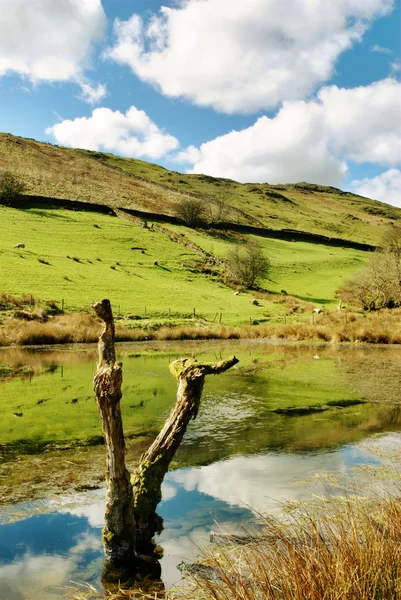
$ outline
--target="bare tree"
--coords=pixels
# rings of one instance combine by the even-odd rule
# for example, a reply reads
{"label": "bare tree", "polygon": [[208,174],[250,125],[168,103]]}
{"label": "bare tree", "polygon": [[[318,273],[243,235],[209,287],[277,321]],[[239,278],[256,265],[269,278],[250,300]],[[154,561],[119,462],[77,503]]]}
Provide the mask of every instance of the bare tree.
{"label": "bare tree", "polygon": [[206,219],[206,210],[203,201],[197,198],[186,197],[178,203],[176,212],[178,217],[181,218],[188,227],[196,227],[201,225]]}
{"label": "bare tree", "polygon": [[346,284],[338,293],[343,300],[360,306],[365,310],[373,310],[383,308],[393,308],[401,305],[401,264],[399,255],[390,249],[386,248],[375,252],[367,265],[358,271]]}
{"label": "bare tree", "polygon": [[270,266],[270,262],[264,253],[258,241],[250,240],[244,245],[237,244],[229,254],[227,260],[230,280],[236,282],[248,289],[252,287],[258,279],[264,277],[268,274]]}
{"label": "bare tree", "polygon": [[16,175],[10,171],[5,171],[0,174],[0,203],[8,206],[22,194],[26,190],[26,186],[22,180]]}
{"label": "bare tree", "polygon": [[223,222],[229,220],[231,212],[231,208],[222,197],[221,197],[211,199],[210,203],[207,210],[207,214],[208,222],[212,224]]}
{"label": "bare tree", "polygon": [[397,225],[388,226],[385,233],[383,237],[383,248],[394,255],[400,266],[401,264],[401,224],[395,224]]}

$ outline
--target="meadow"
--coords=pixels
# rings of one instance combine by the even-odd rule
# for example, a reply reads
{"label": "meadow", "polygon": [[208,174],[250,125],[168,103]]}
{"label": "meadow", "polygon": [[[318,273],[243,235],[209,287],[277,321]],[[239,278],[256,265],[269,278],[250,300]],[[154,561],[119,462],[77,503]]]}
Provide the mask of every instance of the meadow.
{"label": "meadow", "polygon": [[[267,293],[262,297],[254,292],[244,291],[234,296],[235,287],[225,282],[224,264],[211,273],[205,273],[203,256],[180,243],[182,236],[216,257],[224,260],[233,244],[242,242],[244,237],[222,236],[208,230],[196,231],[183,227],[168,225],[172,240],[156,227],[144,227],[134,222],[99,213],[43,208],[20,209],[0,207],[0,289],[2,293],[17,297],[33,295],[33,303],[55,302],[60,310],[90,312],[91,303],[105,297],[110,297],[116,316],[124,316],[128,326],[163,324],[218,325],[241,326],[281,319],[286,315],[293,319],[293,312],[312,314],[313,306],[337,307],[335,292],[369,257],[369,253],[347,248],[335,248],[328,246],[263,238],[257,238],[271,263],[270,276],[259,284]],[[288,293],[288,299],[274,296],[283,289]],[[26,244],[24,249],[13,248],[19,242]],[[251,303],[257,297],[257,306]]]}

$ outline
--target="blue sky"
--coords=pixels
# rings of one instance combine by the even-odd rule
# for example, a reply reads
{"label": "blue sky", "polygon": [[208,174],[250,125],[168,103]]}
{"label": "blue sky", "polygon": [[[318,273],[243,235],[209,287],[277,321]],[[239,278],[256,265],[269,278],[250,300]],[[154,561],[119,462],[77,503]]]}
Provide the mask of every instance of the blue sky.
{"label": "blue sky", "polygon": [[97,149],[154,162],[178,171],[205,173],[245,181],[280,183],[303,181],[337,186],[401,207],[401,183],[400,0],[174,0],[0,0],[0,131],[63,145]]}

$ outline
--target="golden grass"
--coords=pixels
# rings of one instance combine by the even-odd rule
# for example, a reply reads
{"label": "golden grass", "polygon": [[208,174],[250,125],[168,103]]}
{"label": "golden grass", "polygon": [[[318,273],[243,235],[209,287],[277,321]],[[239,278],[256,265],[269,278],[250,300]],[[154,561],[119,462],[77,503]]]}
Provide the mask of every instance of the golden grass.
{"label": "golden grass", "polygon": [[260,538],[244,546],[236,544],[217,547],[205,553],[202,563],[206,568],[192,569],[191,576],[196,594],[205,599],[224,600],[331,600],[395,600],[401,598],[401,502],[399,498],[390,496],[384,499],[369,501],[360,499],[332,500],[329,504],[331,508],[319,517],[313,515],[304,507],[291,524],[287,525],[265,519]]}
{"label": "golden grass", "polygon": [[[335,312],[318,315],[303,321],[278,324],[254,325],[245,327],[209,326],[196,324],[182,325],[153,325],[138,327],[127,326],[126,322],[119,321],[116,328],[116,341],[118,341],[230,339],[262,339],[300,341],[311,341],[339,343],[345,342],[354,343],[358,342],[388,344],[401,344],[401,308],[371,313],[347,313]],[[44,345],[70,343],[96,343],[102,326],[95,317],[88,314],[58,314],[45,322],[23,320],[11,317],[0,326],[0,346],[15,345]]]}

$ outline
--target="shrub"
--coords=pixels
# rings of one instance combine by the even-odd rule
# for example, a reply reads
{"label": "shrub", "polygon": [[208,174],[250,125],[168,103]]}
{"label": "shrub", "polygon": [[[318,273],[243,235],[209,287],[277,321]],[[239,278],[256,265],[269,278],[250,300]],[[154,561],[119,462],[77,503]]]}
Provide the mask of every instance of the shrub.
{"label": "shrub", "polygon": [[178,203],[176,212],[178,217],[182,219],[185,224],[189,227],[197,227],[201,225],[205,220],[206,214],[205,207],[202,201],[198,199],[194,198],[185,198]]}
{"label": "shrub", "polygon": [[236,245],[233,250],[229,253],[227,262],[228,266],[230,280],[235,283],[243,286],[247,289],[251,288],[258,278],[266,276],[269,270],[270,265],[269,260],[265,256],[260,245],[257,241],[250,240],[244,245]]}
{"label": "shrub", "polygon": [[15,174],[10,171],[5,171],[0,174],[0,196],[1,204],[8,206],[15,200],[18,199],[23,192],[26,191],[26,186],[22,180]]}

